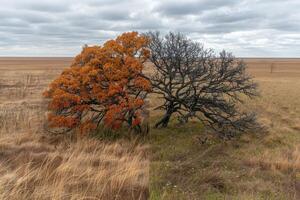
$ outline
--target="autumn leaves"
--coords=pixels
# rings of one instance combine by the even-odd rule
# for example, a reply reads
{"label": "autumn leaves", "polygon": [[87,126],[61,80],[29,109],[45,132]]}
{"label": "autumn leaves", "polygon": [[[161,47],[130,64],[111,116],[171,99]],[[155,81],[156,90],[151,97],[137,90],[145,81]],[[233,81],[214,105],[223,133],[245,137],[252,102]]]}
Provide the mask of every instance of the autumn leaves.
{"label": "autumn leaves", "polygon": [[107,41],[103,46],[84,47],[81,53],[75,59],[73,64],[67,69],[55,80],[50,84],[49,88],[44,94],[45,97],[50,98],[49,109],[50,113],[48,118],[50,127],[58,131],[69,131],[75,129],[80,130],[81,133],[87,133],[103,124],[105,126],[112,129],[119,129],[124,123],[131,129],[140,130],[141,117],[140,113],[146,97],[151,90],[151,82],[142,74],[143,64],[148,58],[150,53],[147,47],[149,41],[147,37],[139,35],[136,31],[122,34],[114,40]]}

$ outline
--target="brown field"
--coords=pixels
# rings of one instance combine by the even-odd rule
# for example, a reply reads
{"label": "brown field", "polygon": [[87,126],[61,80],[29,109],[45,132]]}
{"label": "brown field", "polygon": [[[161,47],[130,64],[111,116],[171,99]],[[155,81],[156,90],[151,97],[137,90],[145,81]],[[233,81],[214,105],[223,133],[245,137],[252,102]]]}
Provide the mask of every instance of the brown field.
{"label": "brown field", "polygon": [[125,141],[108,142],[92,139],[80,139],[76,141],[66,137],[58,136],[52,136],[43,130],[43,123],[45,119],[46,104],[41,95],[51,80],[58,76],[65,67],[69,66],[72,60],[71,58],[0,58],[0,185],[0,199],[80,199],[147,199],[148,194],[149,162],[147,154],[149,147],[145,144],[139,144],[135,141]]}
{"label": "brown field", "polygon": [[[148,194],[149,165],[148,148],[147,144],[138,144],[126,141],[106,142],[93,139],[81,139],[75,142],[68,138],[60,136],[51,136],[42,128],[45,117],[46,104],[41,95],[49,83],[66,67],[71,64],[72,58],[0,58],[0,199],[146,199]],[[271,199],[300,199],[300,94],[300,59],[244,59],[248,65],[248,72],[253,75],[259,86],[261,97],[247,103],[247,107],[258,112],[260,121],[268,128],[268,133],[264,138],[251,140],[246,137],[241,149],[223,149],[224,153],[231,153],[233,171],[223,169],[218,163],[207,159],[207,169],[202,168],[201,162],[213,154],[204,155],[201,161],[182,146],[182,156],[172,157],[166,156],[166,160],[154,159],[158,157],[154,151],[153,162],[150,173],[155,179],[151,193],[151,199],[201,199],[203,194],[210,190],[211,199],[218,199],[219,193],[229,199],[233,199],[231,195],[239,199],[264,199],[266,194]],[[202,179],[191,181],[186,173],[190,169],[191,165],[198,170],[196,174],[203,175]],[[163,172],[159,170],[166,161],[172,165],[181,166],[183,171],[172,169]],[[234,188],[231,193],[215,186],[217,180],[230,188]],[[192,141],[187,141],[189,149],[201,148]],[[154,150],[166,155],[170,144],[165,150],[158,150],[154,144]],[[204,173],[208,169],[217,170],[217,173]],[[152,108],[156,104],[156,100],[151,99]],[[169,189],[170,184],[177,187]],[[177,141],[185,142],[185,138]]]}

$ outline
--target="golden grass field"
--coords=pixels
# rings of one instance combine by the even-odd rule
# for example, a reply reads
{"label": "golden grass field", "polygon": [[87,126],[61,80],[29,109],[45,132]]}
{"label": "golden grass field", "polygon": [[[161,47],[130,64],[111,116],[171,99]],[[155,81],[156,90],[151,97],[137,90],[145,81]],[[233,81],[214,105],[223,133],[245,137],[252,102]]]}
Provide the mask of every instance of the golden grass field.
{"label": "golden grass field", "polygon": [[79,139],[75,141],[71,138],[60,136],[52,136],[43,130],[43,124],[46,118],[46,103],[42,97],[42,93],[47,87],[51,80],[58,76],[64,68],[70,65],[72,59],[68,58],[0,58],[0,185],[0,199],[75,199],[147,199],[148,195],[149,164],[147,144],[140,144],[136,141],[117,141],[113,142],[96,140],[91,138]]}
{"label": "golden grass field", "polygon": [[[151,146],[135,141],[127,141],[123,140],[111,142],[88,138],[76,140],[62,136],[52,136],[43,130],[43,124],[45,120],[46,103],[41,94],[52,80],[59,75],[61,71],[71,63],[72,58],[6,58],[2,57],[0,63],[0,199],[148,199],[150,185],[150,199],[300,199],[300,59],[244,59],[248,65],[248,71],[258,83],[261,96],[255,100],[247,102],[247,107],[258,112],[260,122],[267,128],[267,132],[262,136],[246,136],[237,141],[231,141],[227,143],[215,142],[213,138],[210,143],[203,146],[197,142],[202,133],[200,128],[191,123],[188,127],[182,128],[173,123],[169,129],[152,130]],[[156,98],[150,98],[151,109],[157,104]],[[156,119],[155,112],[151,112],[152,118]],[[149,147],[152,153],[149,158]]]}

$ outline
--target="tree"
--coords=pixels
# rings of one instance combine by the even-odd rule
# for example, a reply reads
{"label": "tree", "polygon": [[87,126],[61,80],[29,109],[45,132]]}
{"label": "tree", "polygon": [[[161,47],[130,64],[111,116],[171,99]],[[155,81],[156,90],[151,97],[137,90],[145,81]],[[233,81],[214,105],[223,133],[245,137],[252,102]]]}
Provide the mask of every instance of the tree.
{"label": "tree", "polygon": [[142,74],[143,64],[149,57],[149,50],[146,48],[149,41],[147,37],[139,35],[137,32],[128,32],[119,36],[114,40],[109,40],[102,46],[93,46],[91,47],[85,46],[80,54],[75,58],[73,63],[69,68],[65,69],[59,77],[50,84],[49,88],[43,95],[50,99],[49,107],[50,113],[48,119],[50,127],[60,131],[69,131],[78,128],[83,132],[95,129],[101,124],[113,129],[118,129],[125,123],[131,128],[140,129],[141,118],[140,113],[147,94],[151,91],[151,85],[149,80]]}
{"label": "tree", "polygon": [[165,111],[164,115],[155,125],[155,127],[167,127],[172,115],[176,113],[180,122],[184,123],[192,118],[196,118],[212,129],[223,138],[230,138],[238,134],[256,126],[255,117],[255,113],[247,113],[240,110],[239,104],[243,103],[243,96],[252,97],[257,96],[256,85],[252,80],[245,72],[245,64],[241,61],[236,59],[229,53],[222,51],[218,56],[210,49],[206,49],[200,44],[187,39],[187,37],[180,33],[169,33],[163,37],[157,32],[151,32],[147,34],[150,39],[149,47],[151,51],[150,59],[155,68],[155,73],[151,78],[154,93],[160,94],[163,98],[163,103],[156,109],[161,109]]}

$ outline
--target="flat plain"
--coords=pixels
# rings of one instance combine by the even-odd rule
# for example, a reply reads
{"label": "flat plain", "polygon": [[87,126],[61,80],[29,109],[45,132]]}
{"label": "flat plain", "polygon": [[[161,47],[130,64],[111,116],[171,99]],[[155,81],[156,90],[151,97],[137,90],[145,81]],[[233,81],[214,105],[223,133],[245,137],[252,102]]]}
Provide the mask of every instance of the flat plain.
{"label": "flat plain", "polygon": [[[74,142],[69,138],[62,136],[50,136],[44,129],[47,102],[42,97],[42,93],[51,81],[61,73],[63,69],[71,64],[73,58],[25,58],[3,57],[0,60],[0,177],[0,199],[128,199],[148,199],[150,183],[150,199],[300,199],[300,59],[281,59],[247,58],[243,60],[247,63],[247,72],[251,74],[259,85],[260,97],[247,102],[247,108],[257,112],[259,120],[266,128],[265,134],[250,133],[241,138],[231,141],[223,142],[212,136],[204,145],[200,141],[206,134],[202,126],[197,123],[190,123],[184,128],[172,121],[171,126],[165,129],[152,129],[150,137],[151,146],[134,141],[123,140],[111,142],[102,141],[89,138],[84,138]],[[159,101],[150,97],[151,109],[155,107]],[[157,119],[156,111],[150,110],[152,122]],[[147,72],[151,72],[151,68],[147,67]],[[149,158],[149,147],[152,153]]]}

